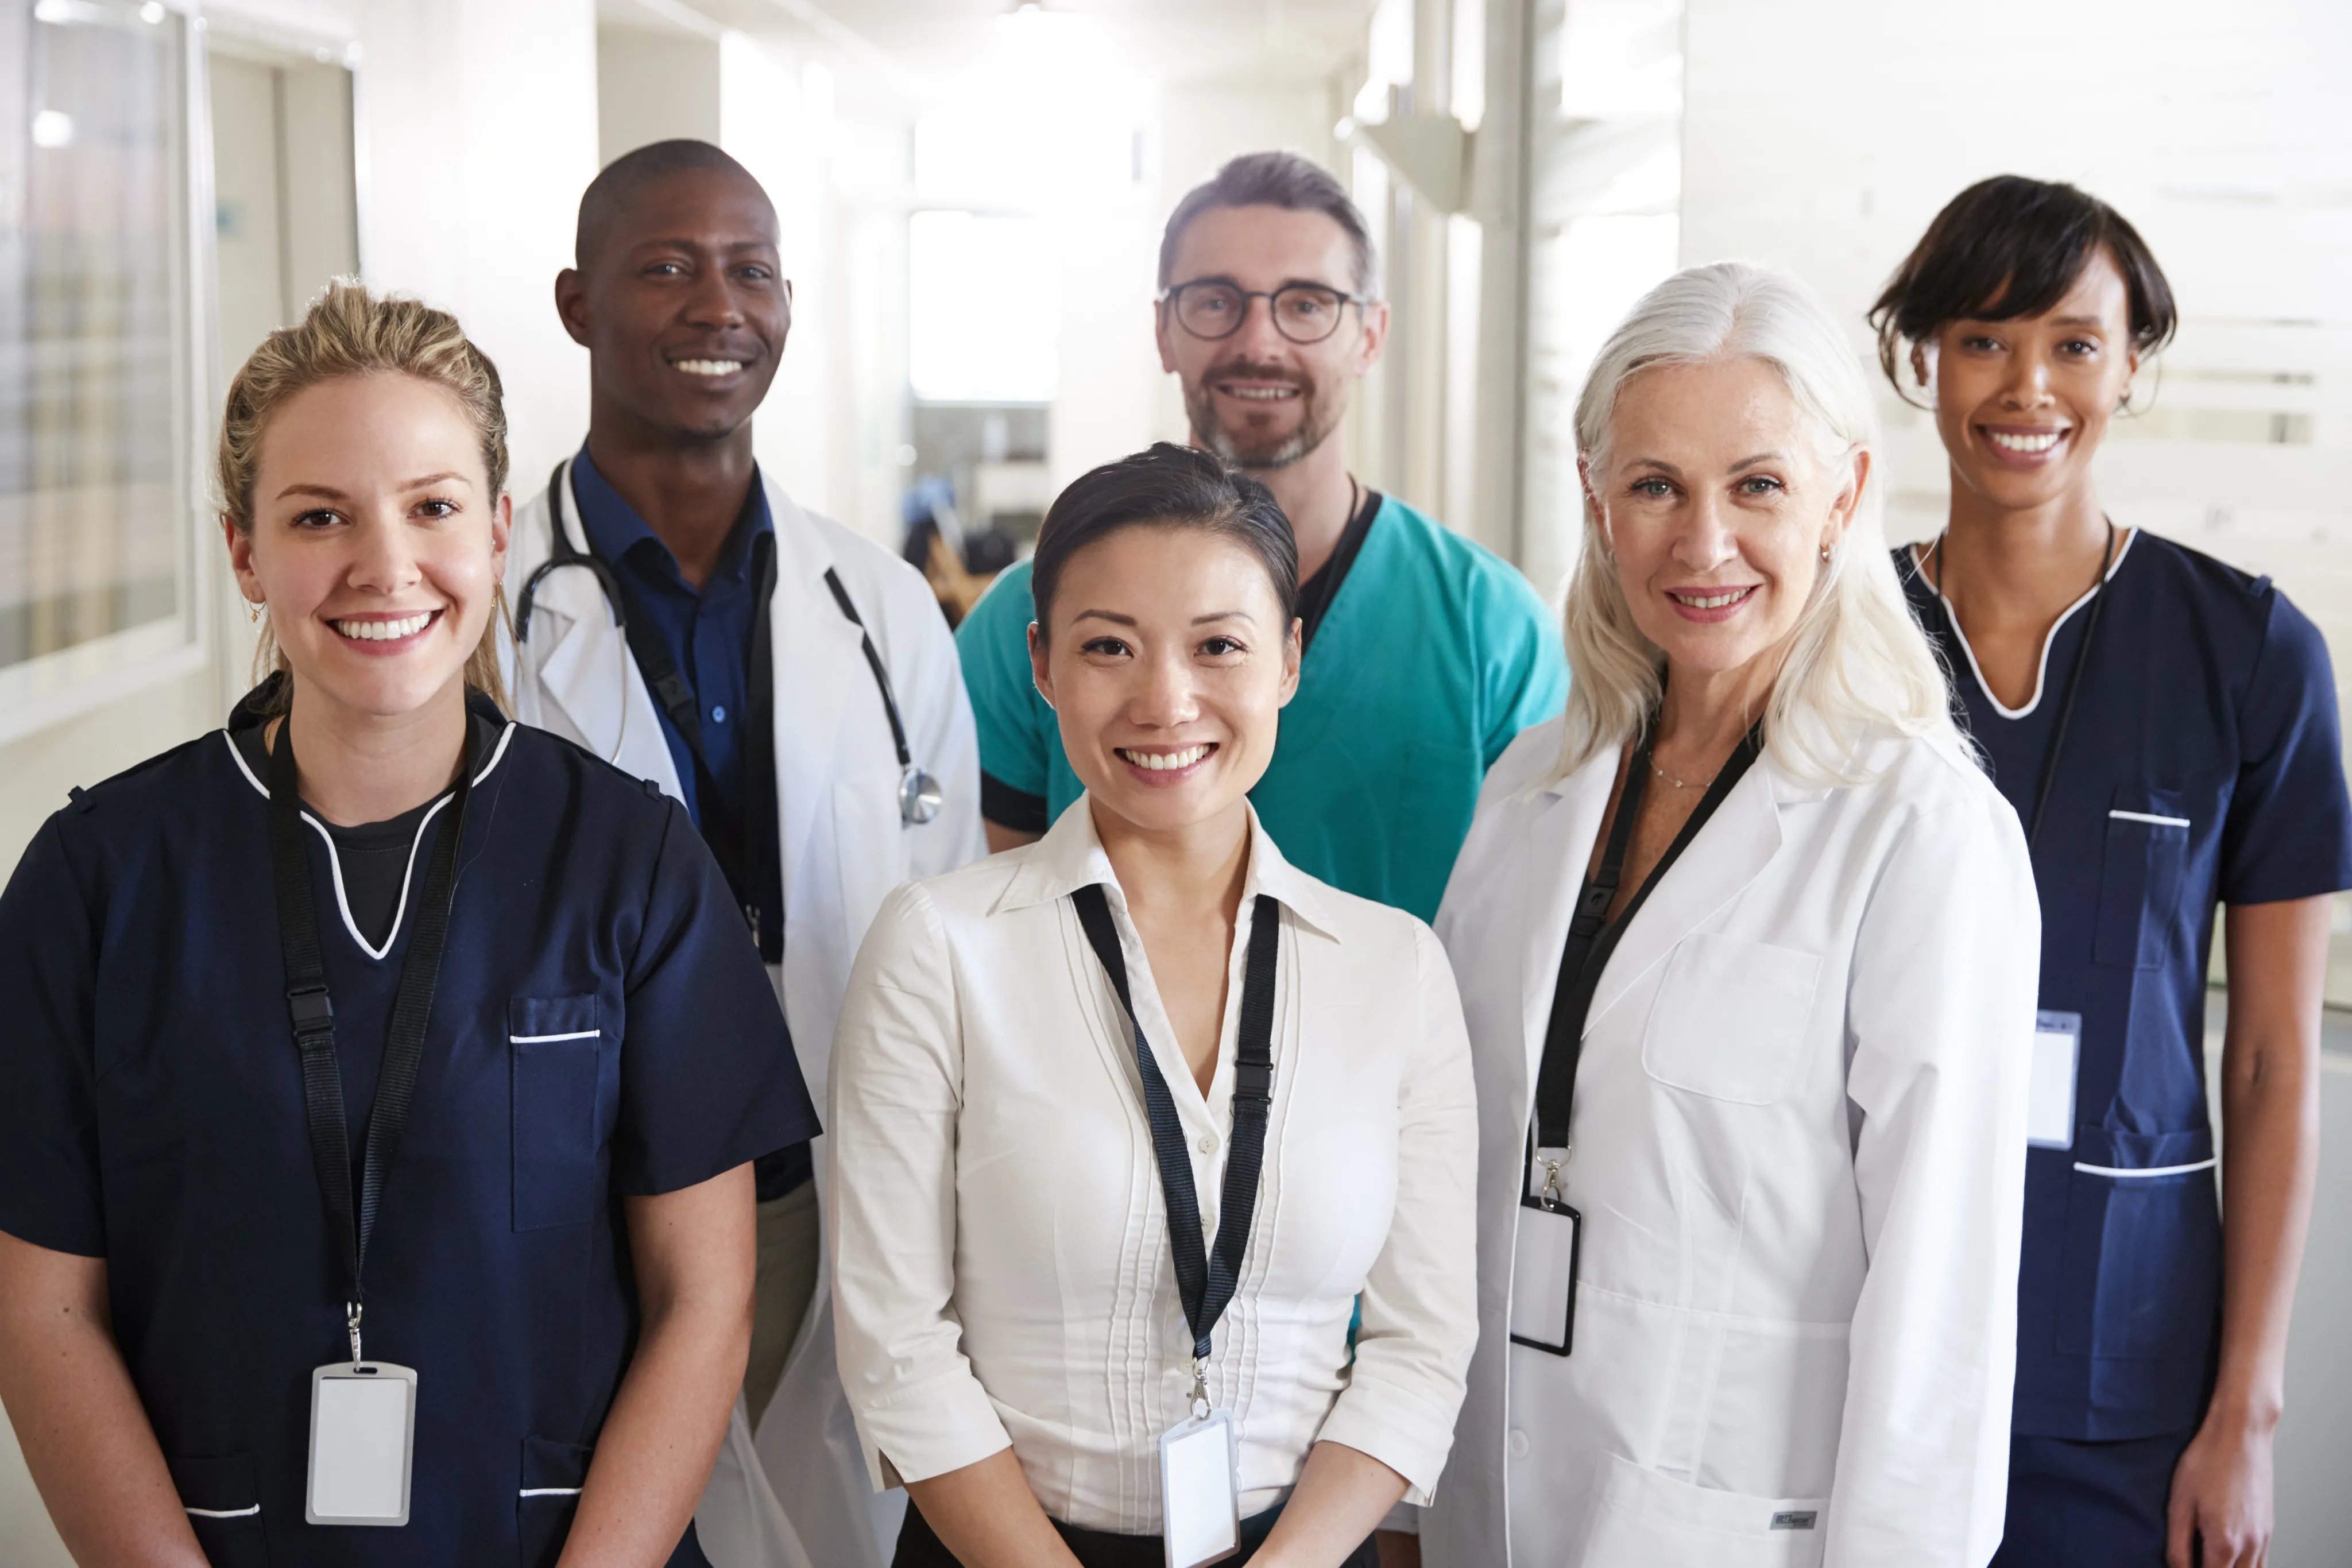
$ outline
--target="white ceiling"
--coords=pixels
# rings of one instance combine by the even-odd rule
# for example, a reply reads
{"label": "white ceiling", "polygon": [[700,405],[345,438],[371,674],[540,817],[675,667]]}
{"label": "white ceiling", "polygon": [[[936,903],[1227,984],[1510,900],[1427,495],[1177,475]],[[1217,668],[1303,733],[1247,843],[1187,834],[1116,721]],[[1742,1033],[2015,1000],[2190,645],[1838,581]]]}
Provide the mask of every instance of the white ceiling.
{"label": "white ceiling", "polygon": [[[1082,39],[1099,70],[1139,91],[1221,81],[1279,81],[1327,77],[1360,51],[1373,0],[1046,0],[1044,16],[1022,19]],[[940,88],[969,87],[971,75],[1005,37],[1013,0],[597,0],[601,18],[615,25],[702,32],[728,26],[827,57],[849,78],[867,78],[871,89],[919,98]]]}

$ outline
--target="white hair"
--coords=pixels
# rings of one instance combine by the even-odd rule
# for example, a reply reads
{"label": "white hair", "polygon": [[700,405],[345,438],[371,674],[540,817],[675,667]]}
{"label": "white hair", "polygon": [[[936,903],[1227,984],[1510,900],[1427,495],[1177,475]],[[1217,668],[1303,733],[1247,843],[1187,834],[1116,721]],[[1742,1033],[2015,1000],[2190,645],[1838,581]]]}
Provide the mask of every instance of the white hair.
{"label": "white hair", "polygon": [[[1776,369],[1819,435],[1824,458],[1848,470],[1860,452],[1874,459],[1850,525],[1781,648],[1783,662],[1763,716],[1765,744],[1779,766],[1800,780],[1830,787],[1867,781],[1857,770],[1857,747],[1874,731],[1957,738],[1943,667],[1908,612],[1884,535],[1879,427],[1867,380],[1834,318],[1810,287],[1787,275],[1743,262],[1718,262],[1683,270],[1644,295],[1599,351],[1575,409],[1574,431],[1580,457],[1599,485],[1619,393],[1630,378],[1651,367],[1754,358]],[[1664,690],[1664,653],[1640,632],[1602,537],[1597,506],[1587,489],[1581,551],[1567,597],[1564,635],[1572,676],[1559,774],[1563,777],[1639,734],[1656,710]]]}

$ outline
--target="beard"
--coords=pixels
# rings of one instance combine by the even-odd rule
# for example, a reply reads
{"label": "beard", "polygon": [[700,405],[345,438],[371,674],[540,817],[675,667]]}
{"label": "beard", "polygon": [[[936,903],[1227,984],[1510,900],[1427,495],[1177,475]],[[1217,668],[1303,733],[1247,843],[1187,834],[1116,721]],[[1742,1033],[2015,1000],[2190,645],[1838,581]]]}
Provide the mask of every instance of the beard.
{"label": "beard", "polygon": [[[1287,467],[1320,446],[1338,426],[1341,411],[1324,396],[1315,382],[1290,370],[1231,361],[1216,366],[1184,390],[1187,413],[1198,442],[1230,468],[1262,471]],[[1252,429],[1247,416],[1238,429],[1220,423],[1212,384],[1228,375],[1286,382],[1298,391],[1299,415],[1297,426],[1285,435]]]}

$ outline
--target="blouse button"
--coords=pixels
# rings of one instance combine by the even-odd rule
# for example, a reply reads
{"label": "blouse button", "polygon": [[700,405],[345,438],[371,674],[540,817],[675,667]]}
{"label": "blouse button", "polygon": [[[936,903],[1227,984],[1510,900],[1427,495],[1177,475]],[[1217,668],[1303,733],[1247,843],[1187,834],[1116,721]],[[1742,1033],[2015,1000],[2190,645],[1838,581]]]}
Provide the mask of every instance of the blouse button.
{"label": "blouse button", "polygon": [[1197,1147],[1202,1155],[1212,1155],[1216,1151],[1217,1140],[1213,1134],[1203,1134],[1198,1141]]}
{"label": "blouse button", "polygon": [[1526,1431],[1512,1428],[1507,1435],[1507,1447],[1509,1457],[1514,1459],[1526,1458],[1531,1446]]}

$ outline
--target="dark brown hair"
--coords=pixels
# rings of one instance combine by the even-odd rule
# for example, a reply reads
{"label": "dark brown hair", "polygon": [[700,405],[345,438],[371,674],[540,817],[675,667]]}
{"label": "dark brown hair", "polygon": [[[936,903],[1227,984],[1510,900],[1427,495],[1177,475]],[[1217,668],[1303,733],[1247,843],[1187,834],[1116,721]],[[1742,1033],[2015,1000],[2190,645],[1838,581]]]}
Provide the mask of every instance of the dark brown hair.
{"label": "dark brown hair", "polygon": [[1194,448],[1163,442],[1083,474],[1056,497],[1042,523],[1032,562],[1031,592],[1041,639],[1048,632],[1050,608],[1061,573],[1076,551],[1130,526],[1196,529],[1229,539],[1251,552],[1264,566],[1280,604],[1285,635],[1297,609],[1298,553],[1291,526],[1269,490],[1255,478],[1227,470],[1214,456]]}
{"label": "dark brown hair", "polygon": [[2003,174],[1972,184],[1947,204],[1890,280],[1867,317],[1877,334],[1880,366],[1900,393],[1904,390],[1897,368],[1906,344],[1921,343],[1955,319],[2003,321],[2046,313],[2073,287],[2092,257],[2104,249],[2113,256],[2126,283],[2132,345],[2144,355],[2160,349],[2174,336],[2179,320],[2171,288],[2146,241],[2112,206],[2071,184]]}
{"label": "dark brown hair", "polygon": [[1261,205],[1293,211],[1315,211],[1331,218],[1346,233],[1353,251],[1354,288],[1360,296],[1373,297],[1376,287],[1376,258],[1370,233],[1363,214],[1337,179],[1318,164],[1296,152],[1276,151],[1242,154],[1226,162],[1209,181],[1192,189],[1180,201],[1165,225],[1159,259],[1158,287],[1164,293],[1173,282],[1173,267],[1182,235],[1195,218],[1213,209]]}

